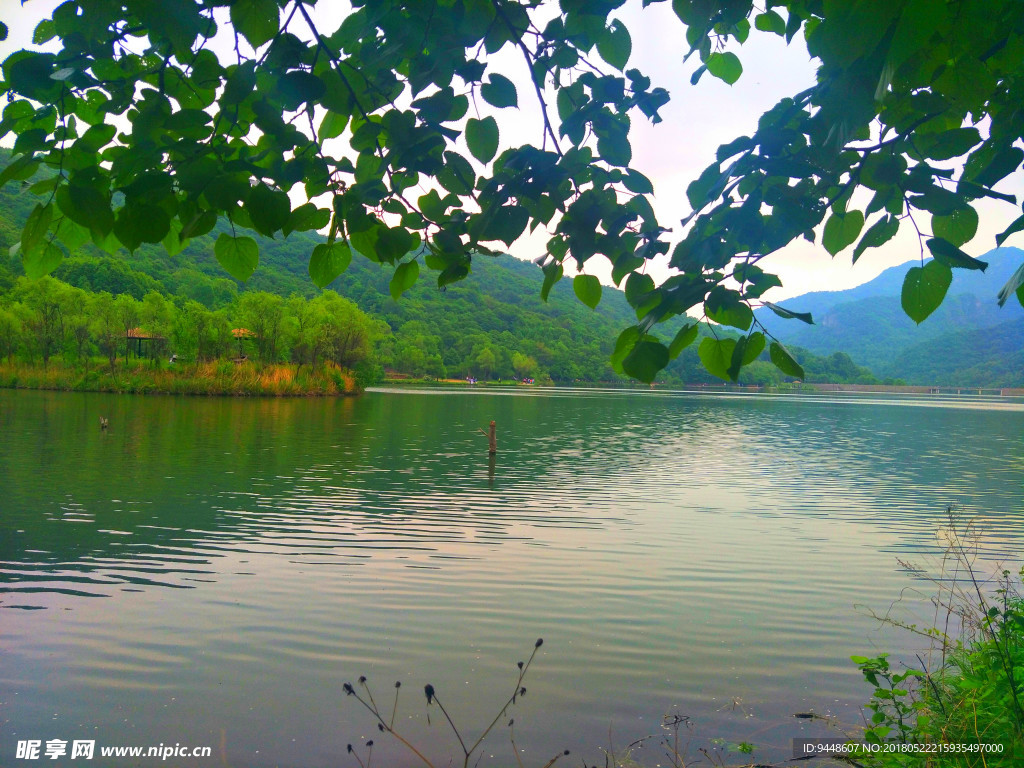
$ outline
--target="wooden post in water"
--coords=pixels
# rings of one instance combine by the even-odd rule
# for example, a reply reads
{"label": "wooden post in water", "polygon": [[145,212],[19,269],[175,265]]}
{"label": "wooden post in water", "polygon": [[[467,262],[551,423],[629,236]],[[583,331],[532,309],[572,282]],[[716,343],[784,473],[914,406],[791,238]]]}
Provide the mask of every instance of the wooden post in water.
{"label": "wooden post in water", "polygon": [[489,431],[488,435],[489,445],[489,455],[495,455],[497,451],[496,436],[496,423],[493,419],[489,425]]}

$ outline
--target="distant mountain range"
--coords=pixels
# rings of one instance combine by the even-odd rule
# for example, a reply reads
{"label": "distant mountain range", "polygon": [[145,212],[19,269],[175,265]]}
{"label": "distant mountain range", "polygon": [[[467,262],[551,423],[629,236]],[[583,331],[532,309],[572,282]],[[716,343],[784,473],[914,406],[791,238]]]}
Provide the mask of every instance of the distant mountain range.
{"label": "distant mountain range", "polygon": [[780,302],[789,310],[812,313],[815,325],[780,318],[765,307],[756,311],[755,316],[787,346],[802,347],[820,355],[843,351],[857,363],[871,369],[879,377],[904,379],[908,384],[978,386],[1024,386],[1024,309],[1014,296],[1001,309],[995,300],[1000,290],[1024,261],[1024,250],[1004,246],[979,257],[990,264],[985,272],[956,269],[947,297],[940,307],[918,327],[902,310],[900,298],[904,275],[917,261],[890,268],[868,283],[846,291],[810,293]]}

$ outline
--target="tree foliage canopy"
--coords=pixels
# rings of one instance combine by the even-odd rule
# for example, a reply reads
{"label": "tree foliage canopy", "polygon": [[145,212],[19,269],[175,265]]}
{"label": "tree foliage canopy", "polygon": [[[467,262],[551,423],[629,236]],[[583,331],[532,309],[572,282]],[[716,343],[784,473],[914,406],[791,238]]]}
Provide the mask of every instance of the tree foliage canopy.
{"label": "tree foliage canopy", "polygon": [[[658,322],[699,309],[712,321],[743,332],[701,341],[700,357],[711,372],[732,379],[767,346],[752,313],[766,290],[781,283],[758,262],[798,238],[817,238],[831,255],[853,246],[853,258],[890,240],[902,225],[913,226],[922,240],[922,264],[908,273],[902,298],[905,312],[920,323],[942,302],[955,270],[986,267],[961,249],[978,230],[977,200],[987,197],[1017,203],[995,187],[1024,161],[1018,141],[1024,132],[1024,12],[1016,0],[795,0],[754,5],[750,0],[673,0],[682,51],[701,59],[692,81],[706,75],[734,83],[743,70],[735,49],[753,32],[803,38],[820,65],[815,86],[781,101],[761,117],[756,133],[722,144],[713,163],[686,189],[691,209],[674,235],[654,217],[651,181],[631,167],[630,120],[658,120],[670,94],[630,65],[631,34],[615,14],[623,0],[356,0],[337,28],[323,28],[314,0],[68,0],[35,29],[33,44],[57,43],[58,51],[20,50],[3,61],[1,89],[8,91],[0,135],[15,133],[14,159],[0,174],[0,183],[28,179],[43,166],[54,174],[30,187],[40,200],[25,226],[20,247],[27,274],[46,275],[72,250],[90,240],[109,249],[161,242],[172,252],[227,217],[233,231],[217,238],[214,254],[229,274],[243,281],[258,267],[258,245],[245,229],[271,237],[327,228],[329,237],[310,254],[309,275],[321,287],[333,281],[355,254],[395,267],[391,290],[397,297],[418,280],[421,261],[445,285],[468,275],[473,257],[495,253],[541,225],[548,230],[543,296],[561,276],[567,258],[580,270],[595,256],[608,260],[638,319],[617,339],[613,366],[648,381],[698,335],[688,324],[670,341],[657,338]],[[531,98],[540,103],[542,141],[502,149],[501,116]],[[519,86],[495,63],[506,49],[524,62],[532,76],[528,87]],[[601,301],[601,286],[591,274],[574,278],[575,294],[587,305]],[[649,260],[667,254],[675,273],[659,286],[644,271]],[[799,375],[800,366],[780,343],[770,342],[771,359],[787,374]],[[998,297],[1024,299],[1024,265]],[[1024,227],[1022,216],[996,239],[1001,242]],[[780,315],[810,320],[768,303]]]}

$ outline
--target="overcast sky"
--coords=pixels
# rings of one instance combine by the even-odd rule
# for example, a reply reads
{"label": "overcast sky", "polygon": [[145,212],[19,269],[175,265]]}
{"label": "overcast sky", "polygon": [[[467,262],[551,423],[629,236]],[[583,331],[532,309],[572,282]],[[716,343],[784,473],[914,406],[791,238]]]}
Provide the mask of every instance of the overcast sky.
{"label": "overcast sky", "polygon": [[[696,57],[684,66],[682,60],[686,50],[683,28],[666,2],[642,9],[639,0],[633,0],[612,15],[625,21],[634,42],[630,64],[651,77],[654,85],[667,88],[673,99],[660,111],[664,121],[653,126],[639,113],[634,114],[630,137],[633,148],[633,167],[650,177],[655,186],[654,207],[663,226],[674,228],[673,237],[679,236],[679,221],[690,212],[684,189],[713,159],[718,145],[755,130],[759,116],[783,97],[797,93],[813,83],[815,67],[799,37],[788,47],[780,37],[754,31],[742,47],[735,49],[743,62],[744,74],[732,87],[706,74],[695,87],[688,81],[697,64]],[[866,282],[888,267],[919,258],[919,244],[911,228],[904,226],[897,237],[880,249],[868,249],[855,266],[851,264],[852,247],[833,259],[822,247],[800,240],[765,260],[762,265],[779,273],[785,287],[773,290],[766,298],[776,300],[810,291],[843,289]],[[540,116],[523,60],[509,49],[491,61],[518,84],[520,109],[500,109],[501,148],[540,140]],[[0,44],[0,59],[29,44],[33,28],[59,3],[54,0],[30,0],[23,6],[16,0],[0,0],[0,17],[11,28],[8,40]],[[981,222],[978,235],[963,248],[972,255],[981,255],[995,246],[994,236],[1021,214],[1018,207],[995,201],[979,203]],[[518,256],[531,259],[543,253],[546,237],[539,234],[523,238],[510,249]],[[325,30],[334,31],[343,3],[321,3],[319,14]],[[1002,191],[1024,197],[1024,182],[1019,172],[1001,185]],[[655,279],[668,275],[667,267],[653,268]],[[587,271],[607,277],[589,265]],[[10,147],[10,136],[2,142]]]}

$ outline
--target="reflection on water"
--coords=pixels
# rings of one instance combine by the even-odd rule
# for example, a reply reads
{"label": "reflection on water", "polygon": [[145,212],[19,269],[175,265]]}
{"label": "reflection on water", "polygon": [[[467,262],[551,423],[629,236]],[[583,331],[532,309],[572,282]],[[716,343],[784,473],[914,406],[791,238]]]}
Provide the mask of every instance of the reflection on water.
{"label": "reflection on water", "polygon": [[[516,717],[517,743],[536,756],[567,747],[593,761],[611,726],[624,744],[653,731],[668,708],[691,715],[715,736],[758,738],[785,751],[801,727],[777,718],[811,707],[857,721],[856,705],[868,694],[847,656],[907,643],[853,608],[856,603],[881,612],[911,581],[894,560],[926,558],[950,503],[984,516],[983,556],[993,561],[1019,552],[1024,534],[1024,406],[1020,402],[933,398],[712,396],[584,390],[379,391],[357,399],[272,400],[141,398],[0,391],[0,756],[8,757],[17,738],[96,738],[104,742],[221,744],[231,765],[337,765],[348,742],[373,735],[372,725],[341,691],[341,683],[367,673],[385,689],[401,678],[412,692],[432,681],[466,724],[499,700],[536,636],[546,640]],[[424,703],[410,692],[408,729],[441,755],[446,734],[426,724]],[[489,462],[483,426],[498,423],[499,454]],[[511,759],[506,735],[493,738],[494,765]]]}

